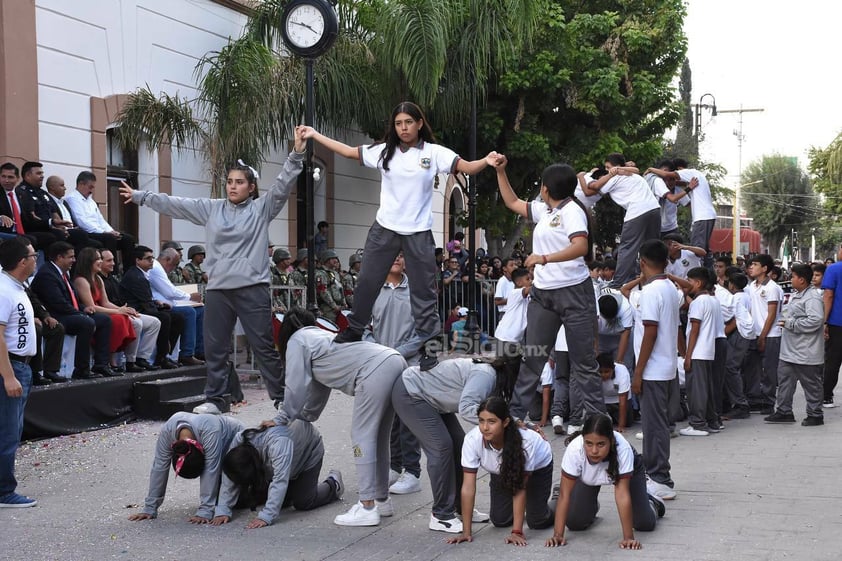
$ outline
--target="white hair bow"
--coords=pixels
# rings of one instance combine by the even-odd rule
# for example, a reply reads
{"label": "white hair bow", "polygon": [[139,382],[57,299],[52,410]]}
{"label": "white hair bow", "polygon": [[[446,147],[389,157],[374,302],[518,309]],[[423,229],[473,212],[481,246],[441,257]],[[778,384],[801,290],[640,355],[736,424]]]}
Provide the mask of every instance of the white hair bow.
{"label": "white hair bow", "polygon": [[244,163],[242,159],[238,159],[237,161],[238,165],[249,168],[253,174],[255,178],[255,179],[259,179],[260,177],[258,173],[254,168],[249,165]]}

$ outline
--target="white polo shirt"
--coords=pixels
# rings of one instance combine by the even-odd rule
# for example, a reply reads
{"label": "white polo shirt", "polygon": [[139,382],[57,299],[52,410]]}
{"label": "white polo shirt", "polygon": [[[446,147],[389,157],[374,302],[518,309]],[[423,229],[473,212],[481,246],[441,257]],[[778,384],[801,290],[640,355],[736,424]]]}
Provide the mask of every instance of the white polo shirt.
{"label": "white polo shirt", "polygon": [[[571,441],[565,450],[561,463],[562,473],[567,477],[581,480],[585,485],[596,486],[609,485],[613,484],[607,472],[608,464],[607,459],[597,464],[591,464],[584,449],[584,436],[580,435]],[[632,447],[619,432],[614,431],[613,436],[616,442],[619,478],[626,478],[631,477],[634,471],[634,451]]]}
{"label": "white polo shirt", "polygon": [[733,297],[729,290],[717,283],[715,286],[715,290],[714,295],[719,302],[722,314],[722,319],[723,325],[735,317]]}
{"label": "white polo shirt", "polygon": [[604,293],[600,294],[600,299],[604,296],[611,296],[617,300],[619,308],[617,316],[611,320],[607,320],[602,316],[598,314],[598,333],[601,335],[620,335],[625,331],[632,328],[634,323],[634,313],[631,305],[627,299],[619,292],[613,293]]}
{"label": "white polo shirt", "polygon": [[[586,195],[579,184],[577,185],[573,195],[589,209],[592,209],[597,202],[602,198],[602,194],[598,193],[594,195]],[[586,184],[590,183],[593,180],[590,174],[585,174],[584,179]]]}
{"label": "white polo shirt", "polygon": [[701,266],[701,260],[692,252],[688,250],[681,250],[680,254],[674,261],[669,257],[665,271],[667,273],[683,279],[687,279],[687,274],[690,269]]}
{"label": "white polo shirt", "polygon": [[695,177],[698,182],[698,186],[688,192],[688,196],[691,204],[692,222],[716,219],[716,212],[713,205],[710,187],[705,175],[697,170],[693,169],[683,169],[676,172],[682,181],[688,182]]}
{"label": "white polo shirt", "polygon": [[8,352],[23,356],[34,356],[36,352],[36,332],[33,308],[22,283],[5,272],[0,272],[0,314],[0,324],[5,326],[4,337]]}
{"label": "white polo shirt", "polygon": [[780,318],[784,296],[783,292],[779,285],[774,281],[768,278],[762,285],[753,280],[744,290],[750,295],[750,307],[751,315],[754,321],[755,336],[760,336],[764,326],[768,317],[768,304],[774,302],[778,302],[777,315],[766,337],[782,337],[782,329],[778,324]]}
{"label": "white polo shirt", "polygon": [[635,174],[631,175],[616,175],[610,179],[601,187],[600,191],[603,196],[607,194],[611,196],[612,200],[626,210],[624,221],[627,222],[644,214],[649,211],[659,209],[659,204],[646,181],[640,175]]}
{"label": "white polo shirt", "polygon": [[604,403],[609,404],[619,404],[619,395],[624,395],[627,397],[630,390],[630,374],[626,366],[621,363],[614,363],[615,370],[614,377],[602,381],[602,386]]}
{"label": "white polo shirt", "polygon": [[527,312],[529,298],[523,296],[523,288],[516,288],[509,293],[508,300],[508,310],[500,320],[495,330],[495,337],[500,341],[515,343],[522,343],[524,334],[526,328]]}
{"label": "white polo shirt", "polygon": [[686,206],[691,202],[687,196],[680,198],[678,203],[674,203],[665,197],[671,192],[662,178],[655,174],[649,173],[644,176],[654,195],[659,201],[661,209],[661,232],[668,232],[678,229],[678,205]]}
{"label": "white polo shirt", "polygon": [[437,174],[446,173],[454,173],[459,157],[455,152],[443,146],[421,141],[415,146],[404,151],[397,147],[389,164],[389,171],[383,170],[380,156],[385,146],[384,144],[365,145],[358,147],[360,165],[381,170],[381,182],[380,205],[375,220],[383,227],[403,235],[430,230],[433,224],[432,197],[434,180]]}
{"label": "white polo shirt", "polygon": [[686,329],[686,336],[688,345],[693,323],[699,322],[699,334],[691,358],[693,360],[705,360],[712,361],[715,357],[715,340],[717,336],[717,328],[722,329],[721,310],[717,299],[709,294],[699,294],[690,304],[688,312],[688,323]]}
{"label": "white polo shirt", "polygon": [[[514,282],[507,277],[503,276],[498,279],[494,296],[496,298],[503,298],[508,299],[510,294],[514,288]],[[508,311],[508,302],[505,304],[497,306],[499,312],[504,312]]]}
{"label": "white polo shirt", "polygon": [[643,379],[653,381],[668,381],[675,378],[677,370],[677,341],[679,325],[679,311],[681,295],[672,282],[663,275],[653,279],[642,288],[635,309],[634,344],[635,356],[639,358],[644,332],[644,324],[657,324],[657,336],[653,350],[643,372]]}
{"label": "white polo shirt", "polygon": [[733,295],[734,316],[739,334],[745,339],[750,340],[754,340],[757,336],[754,330],[754,322],[750,311],[751,307],[750,296],[747,292],[738,292]]}
{"label": "white polo shirt", "polygon": [[[461,461],[464,471],[476,473],[480,467],[493,474],[499,475],[501,462],[502,450],[497,450],[484,440],[478,426],[465,435],[462,450],[462,457]],[[523,448],[525,459],[524,471],[530,473],[547,466],[552,462],[552,451],[549,443],[536,432],[528,429],[519,429],[523,442]]]}
{"label": "white polo shirt", "polygon": [[[569,247],[574,238],[588,235],[588,226],[586,213],[571,197],[561,202],[558,207],[551,209],[542,201],[536,200],[527,205],[527,218],[535,224],[532,243],[534,254],[545,255],[561,251]],[[547,290],[577,285],[589,277],[589,270],[582,256],[572,260],[561,262],[553,262],[546,265],[538,264],[534,267],[534,286],[543,290]]]}

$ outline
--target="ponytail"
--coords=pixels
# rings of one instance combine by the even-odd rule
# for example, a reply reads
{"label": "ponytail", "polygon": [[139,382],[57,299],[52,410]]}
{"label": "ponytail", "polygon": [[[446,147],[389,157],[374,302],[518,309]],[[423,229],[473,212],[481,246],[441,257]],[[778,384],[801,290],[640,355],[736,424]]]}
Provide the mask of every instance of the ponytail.
{"label": "ponytail", "polygon": [[239,497],[236,507],[241,508],[248,507],[251,511],[255,511],[257,506],[266,502],[270,483],[267,471],[260,453],[250,440],[255,435],[263,432],[269,427],[263,426],[257,429],[247,429],[242,432],[242,443],[231,449],[224,457],[222,463],[222,469],[226,476],[238,487]]}

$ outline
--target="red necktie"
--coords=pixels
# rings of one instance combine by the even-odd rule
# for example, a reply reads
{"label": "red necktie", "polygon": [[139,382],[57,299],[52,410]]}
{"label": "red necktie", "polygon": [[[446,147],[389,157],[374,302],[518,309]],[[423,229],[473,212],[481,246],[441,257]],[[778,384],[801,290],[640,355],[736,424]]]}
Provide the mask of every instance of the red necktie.
{"label": "red necktie", "polygon": [[72,288],[70,284],[68,275],[64,272],[63,278],[70,294],[70,297],[74,308],[77,310],[79,309],[76,297]]}
{"label": "red necktie", "polygon": [[10,204],[13,214],[14,222],[15,220],[14,228],[17,233],[22,235],[25,233],[20,212],[19,207],[12,191],[7,192],[9,198]]}

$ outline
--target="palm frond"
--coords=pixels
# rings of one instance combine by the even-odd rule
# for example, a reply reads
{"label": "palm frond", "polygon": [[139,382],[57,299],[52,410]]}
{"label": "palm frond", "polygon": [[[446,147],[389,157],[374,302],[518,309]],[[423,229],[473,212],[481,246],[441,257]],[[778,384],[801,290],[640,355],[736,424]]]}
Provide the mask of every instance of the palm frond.
{"label": "palm frond", "polygon": [[178,151],[194,147],[207,135],[194,116],[190,101],[185,100],[179,96],[162,93],[157,97],[151,91],[148,85],[130,94],[115,119],[116,129],[115,138],[123,148],[136,149],[141,143],[151,150],[156,150],[166,145],[174,145]]}

